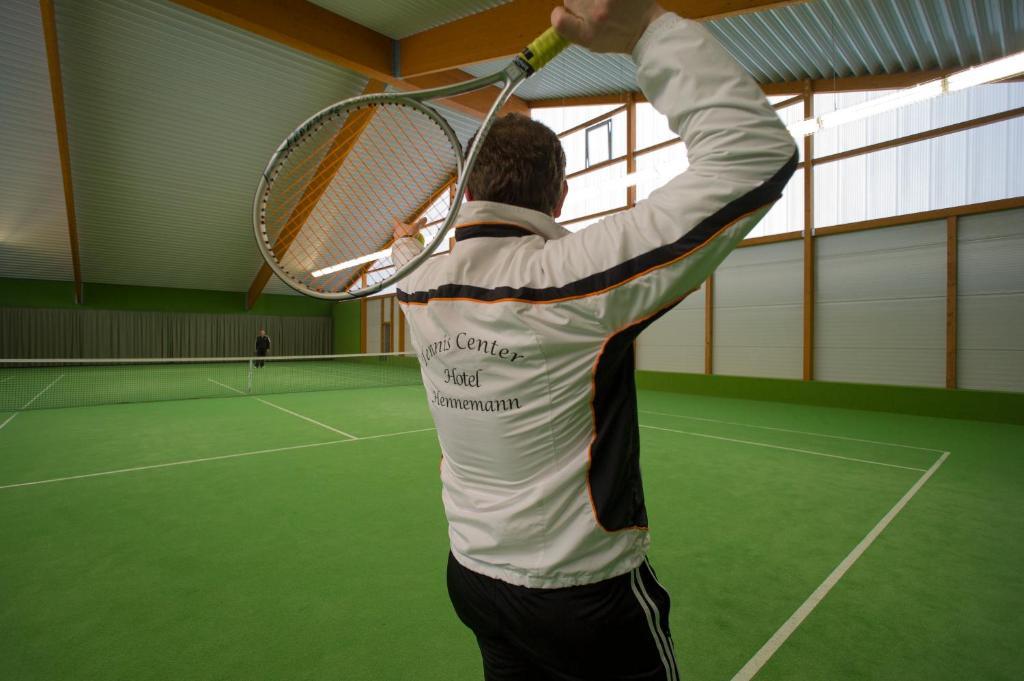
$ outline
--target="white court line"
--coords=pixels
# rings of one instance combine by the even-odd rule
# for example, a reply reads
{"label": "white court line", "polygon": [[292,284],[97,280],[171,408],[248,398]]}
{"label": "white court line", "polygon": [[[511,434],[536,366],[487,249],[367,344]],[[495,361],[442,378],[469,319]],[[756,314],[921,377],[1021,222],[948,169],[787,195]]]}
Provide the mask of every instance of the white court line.
{"label": "white court line", "polygon": [[655,430],[724,441],[756,446],[790,452],[801,453],[874,465],[917,471],[922,472],[926,469],[899,465],[876,461],[814,451],[781,446],[764,443],[729,438],[701,433],[664,428],[640,424],[640,427]]}
{"label": "white court line", "polygon": [[238,389],[226,384],[222,383],[211,378],[208,378],[207,380],[217,385],[232,391],[241,395],[246,395],[248,394]]}
{"label": "white court line", "polygon": [[260,402],[307,421],[326,429],[342,435],[354,440],[361,439],[348,433],[327,425],[315,420],[260,398],[255,398]]}
{"label": "white court line", "polygon": [[694,420],[721,424],[739,426],[773,431],[815,436],[863,443],[884,445],[942,454],[944,450],[896,443],[870,440],[843,436],[773,427],[763,426],[691,416],[650,411],[639,410],[639,413]]}
{"label": "white court line", "polygon": [[46,392],[51,387],[64,377],[64,374],[61,374],[32,398],[32,399],[22,407],[22,410],[27,409],[32,403]]}
{"label": "white court line", "polygon": [[10,421],[14,419],[14,417],[20,412],[13,412],[8,418],[3,421],[3,423],[0,423],[0,429],[3,429]]}
{"label": "white court line", "polygon": [[4,485],[0,486],[0,490],[39,485],[82,479],[120,474],[228,459],[252,456],[256,455],[325,446],[335,444],[342,444],[357,441],[387,438],[436,430],[433,427],[414,430],[384,434],[346,440],[338,440],[239,453],[202,458],[181,460],[172,462],[98,472],[57,478]]}
{"label": "white court line", "polygon": [[804,602],[732,679],[732,681],[748,681],[752,679],[824,598],[835,585],[887,527],[949,456],[950,452],[946,451],[917,481],[913,486],[889,511]]}
{"label": "white court line", "polygon": [[[355,436],[348,433],[332,427],[310,418],[260,398],[255,398],[260,402],[269,406],[276,408],[289,414],[351,439],[360,439]],[[223,387],[242,395],[247,395],[243,391],[215,380],[207,378],[209,381]]]}

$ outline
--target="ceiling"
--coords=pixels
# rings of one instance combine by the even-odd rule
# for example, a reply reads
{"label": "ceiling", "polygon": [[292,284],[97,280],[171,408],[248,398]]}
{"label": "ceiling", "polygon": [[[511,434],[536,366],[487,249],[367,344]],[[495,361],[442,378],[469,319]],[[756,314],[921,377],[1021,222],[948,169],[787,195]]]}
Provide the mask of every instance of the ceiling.
{"label": "ceiling", "polygon": [[[965,67],[1024,50],[1024,0],[815,0],[769,10],[706,22],[710,31],[761,84]],[[626,55],[596,55],[574,46],[527,82],[516,93],[527,100],[596,95],[636,89],[634,65]],[[508,60],[501,59],[465,67],[466,71],[478,76],[493,72]]]}
{"label": "ceiling", "polygon": [[372,2],[364,0],[312,0],[315,4],[372,29],[393,39],[400,39],[500,5],[506,4],[512,0],[391,0]]}
{"label": "ceiling", "polygon": [[[236,291],[247,290],[261,262],[252,235],[250,207],[258,173],[281,140],[301,121],[322,107],[363,91],[367,77],[164,0],[55,0],[83,278],[87,282]],[[1024,49],[1024,0],[813,0],[805,3],[713,21],[706,25],[748,70],[764,83],[967,66]],[[3,20],[0,30],[0,143],[5,151],[0,170],[0,276],[59,280],[73,278],[47,63],[37,0],[0,0]],[[395,40],[503,4],[503,0],[314,0],[319,5]],[[619,92],[636,88],[634,67],[626,56],[595,55],[573,47],[518,91],[526,100]],[[463,141],[476,130],[475,118],[446,111]],[[506,59],[465,67],[472,74],[490,73]],[[276,277],[266,291],[292,293]]]}

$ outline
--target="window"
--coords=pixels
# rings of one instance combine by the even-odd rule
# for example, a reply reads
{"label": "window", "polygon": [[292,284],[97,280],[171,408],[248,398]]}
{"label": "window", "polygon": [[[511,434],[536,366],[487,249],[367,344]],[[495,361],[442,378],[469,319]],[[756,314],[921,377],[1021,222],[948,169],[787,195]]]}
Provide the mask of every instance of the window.
{"label": "window", "polygon": [[585,167],[589,168],[600,163],[610,160],[612,147],[612,120],[607,120],[585,129],[586,146],[585,157]]}

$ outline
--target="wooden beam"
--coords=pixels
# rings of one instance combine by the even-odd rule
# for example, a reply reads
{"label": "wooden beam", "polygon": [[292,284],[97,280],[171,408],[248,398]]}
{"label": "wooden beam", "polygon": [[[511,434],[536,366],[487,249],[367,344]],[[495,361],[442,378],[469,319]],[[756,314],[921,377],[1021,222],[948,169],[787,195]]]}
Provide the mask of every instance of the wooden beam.
{"label": "wooden beam", "polygon": [[[397,76],[393,62],[394,40],[306,0],[171,0],[177,4],[209,17],[248,31],[326,61],[403,90],[440,86],[471,79],[471,75],[461,71],[455,71],[430,78],[407,81]],[[495,93],[485,90],[442,101],[444,105],[479,118],[486,114],[495,98]],[[524,112],[528,110],[526,102],[514,96],[505,110]]]}
{"label": "wooden beam", "polygon": [[[273,250],[279,259],[284,255],[301,232],[337,173],[359,140],[362,134],[372,121],[375,110],[367,108],[352,112],[335,135],[330,147],[322,158],[315,172],[303,191],[302,197],[294,206],[284,227],[275,239]],[[265,261],[261,266],[248,290],[246,301],[246,309],[251,309],[265,287],[273,272]],[[370,80],[362,94],[371,94],[383,92],[386,87],[383,82]]]}
{"label": "wooden beam", "polygon": [[40,0],[40,6],[47,57],[58,148],[62,175],[74,285],[74,297],[77,304],[83,304],[83,287],[80,257],[80,248],[71,171],[66,116],[55,14],[53,0]]}
{"label": "wooden beam", "polygon": [[795,241],[802,241],[804,237],[803,230],[799,231],[789,232],[760,237],[746,238],[737,245],[737,248],[741,248],[776,243]]}
{"label": "wooden beam", "polygon": [[647,102],[645,97],[640,91],[632,92],[627,91],[610,94],[533,100],[527,101],[530,109],[541,108],[606,105],[619,105],[628,103],[631,93],[637,102]]}
{"label": "wooden beam", "polygon": [[559,225],[564,226],[588,220],[596,219],[617,213],[626,210],[626,205],[591,214],[569,219],[558,223]]}
{"label": "wooden beam", "polygon": [[[834,80],[830,79],[811,80],[812,88],[816,94],[825,94],[837,92],[865,91],[885,89],[900,89],[947,76],[955,71],[948,69],[839,78]],[[528,101],[529,108],[624,104],[628,101],[629,92],[618,92],[599,95],[533,100]],[[806,80],[779,83],[763,83],[759,85],[767,96],[782,96],[791,95],[790,99],[775,105],[775,109],[793,105],[802,98]],[[639,92],[635,92],[636,102],[647,102],[646,98]]]}
{"label": "wooden beam", "polygon": [[714,274],[711,274],[705,282],[705,353],[704,372],[707,376],[713,374],[714,303]]}
{"label": "wooden beam", "polygon": [[947,135],[982,126],[1013,119],[1024,115],[1024,106],[999,113],[981,117],[955,124],[932,129],[925,132],[904,136],[883,142],[864,146],[814,159],[814,164],[819,165],[883,150]]}
{"label": "wooden beam", "polygon": [[[802,377],[804,381],[814,380],[814,325],[815,285],[814,210],[814,144],[813,135],[804,138],[804,181],[803,272],[803,364]],[[814,114],[813,82],[806,81],[803,93],[805,118],[812,118]]]}
{"label": "wooden beam", "polygon": [[[463,113],[470,113],[480,119],[489,111],[497,96],[497,90],[491,87],[451,98],[443,101],[445,105],[454,108],[460,108]],[[401,81],[406,88],[425,89],[445,86],[466,81],[475,77],[461,70],[451,70],[443,72],[423,75]],[[527,102],[513,95],[500,111],[501,114],[516,113],[529,116],[530,108]]]}
{"label": "wooden beam", "polygon": [[[928,81],[944,77],[956,71],[951,69],[932,70],[885,74],[814,80],[810,81],[814,94],[826,94],[844,92],[907,88]],[[803,94],[806,80],[777,83],[760,84],[767,96],[796,95]]]}
{"label": "wooden beam", "polygon": [[628,160],[628,155],[624,155],[615,157],[590,166],[566,175],[566,180],[570,180],[583,175],[603,169]]}
{"label": "wooden beam", "polygon": [[[629,106],[628,103],[626,104],[598,115],[584,122],[556,134],[560,139],[584,130],[628,110]],[[626,96],[628,100],[633,93],[627,93]]]}
{"label": "wooden beam", "polygon": [[958,349],[957,345],[958,325],[958,218],[950,215],[947,219],[947,276],[946,301],[946,389],[957,389]]}
{"label": "wooden beam", "polygon": [[953,216],[959,217],[970,215],[995,212],[1020,208],[1024,208],[1024,196],[947,208],[863,221],[828,227],[820,227],[815,230],[816,237],[822,237],[923,222],[937,220],[943,220]]}
{"label": "wooden beam", "polygon": [[[550,26],[550,15],[553,8],[561,4],[561,0],[517,0],[410,36],[400,41],[401,74],[405,77],[446,70],[514,55]],[[805,0],[662,0],[662,6],[687,18],[705,21],[800,3]]]}
{"label": "wooden beam", "polygon": [[789,98],[772,105],[775,110],[779,110],[784,109],[799,103],[804,100],[803,93]]}

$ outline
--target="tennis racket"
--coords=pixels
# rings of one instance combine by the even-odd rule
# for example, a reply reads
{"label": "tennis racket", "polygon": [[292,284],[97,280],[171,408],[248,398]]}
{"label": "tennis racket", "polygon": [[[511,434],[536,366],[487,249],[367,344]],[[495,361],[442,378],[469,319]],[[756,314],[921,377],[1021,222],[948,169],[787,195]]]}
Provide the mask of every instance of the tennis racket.
{"label": "tennis racket", "polygon": [[[319,298],[341,300],[371,295],[408,275],[436,250],[458,215],[467,180],[481,145],[498,112],[524,80],[548,63],[569,44],[552,29],[547,30],[500,72],[450,86],[413,92],[366,94],[336,103],[306,120],[276,149],[260,179],[253,206],[254,232],[260,251],[273,272],[296,291]],[[466,155],[449,123],[429,102],[493,86],[502,86]],[[390,252],[395,221],[409,223],[426,216],[423,252],[399,269],[392,266]]]}

